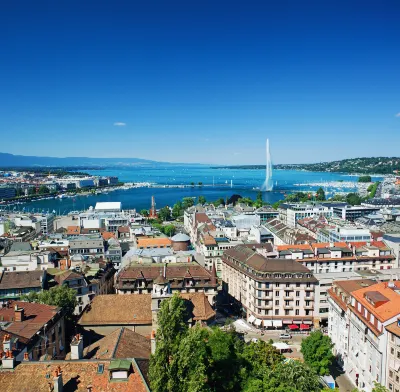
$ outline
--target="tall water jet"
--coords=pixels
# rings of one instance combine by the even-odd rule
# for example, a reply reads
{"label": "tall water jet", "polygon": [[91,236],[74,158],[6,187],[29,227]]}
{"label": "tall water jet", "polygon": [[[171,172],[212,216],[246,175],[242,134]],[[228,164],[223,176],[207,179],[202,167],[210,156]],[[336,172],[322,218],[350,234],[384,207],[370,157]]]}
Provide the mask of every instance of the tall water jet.
{"label": "tall water jet", "polygon": [[271,191],[273,190],[272,171],[272,166],[270,153],[269,146],[269,139],[267,139],[266,144],[266,176],[265,181],[261,189],[263,191]]}

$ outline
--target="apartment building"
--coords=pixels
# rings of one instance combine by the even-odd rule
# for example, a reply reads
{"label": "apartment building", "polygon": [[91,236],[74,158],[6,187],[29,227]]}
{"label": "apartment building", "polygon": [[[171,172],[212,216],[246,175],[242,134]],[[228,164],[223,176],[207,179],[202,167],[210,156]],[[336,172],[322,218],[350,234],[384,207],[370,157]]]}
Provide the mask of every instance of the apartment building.
{"label": "apartment building", "polygon": [[336,227],[332,228],[323,228],[317,231],[317,238],[318,242],[358,242],[362,241],[371,242],[372,238],[370,230],[360,227],[349,226],[347,225],[341,226],[337,225]]}
{"label": "apartment building", "polygon": [[91,257],[103,257],[105,252],[104,246],[103,239],[101,235],[89,235],[83,236],[82,235],[78,236],[68,237],[69,243],[69,253],[71,257],[75,255],[79,255]]}
{"label": "apartment building", "polygon": [[52,306],[41,304],[17,301],[8,301],[5,306],[0,308],[0,335],[3,345],[2,350],[9,353],[8,357],[2,358],[2,369],[13,369],[18,362],[29,360],[38,361],[46,355],[48,359],[56,358],[61,360],[65,355],[65,337],[64,314],[60,308]]}
{"label": "apartment building", "polygon": [[350,322],[348,307],[351,301],[351,293],[356,290],[376,284],[376,281],[369,279],[360,279],[358,280],[334,281],[332,286],[328,291],[329,316],[328,333],[334,345],[333,352],[335,354],[338,364],[343,368],[347,367],[347,363],[349,354],[349,334],[348,334]]}
{"label": "apartment building", "polygon": [[255,210],[253,214],[258,215],[260,222],[261,225],[268,220],[272,218],[278,218],[279,216],[279,212],[272,207],[264,206]]}
{"label": "apartment building", "polygon": [[[375,381],[383,385],[388,385],[388,371],[390,355],[388,357],[388,346],[389,334],[387,327],[397,321],[400,315],[400,281],[390,281],[372,284],[350,292],[346,302],[347,323],[345,329],[342,329],[344,337],[339,338],[343,341],[348,341],[347,360],[344,361],[344,369],[350,379],[359,387],[367,392],[371,392]],[[343,320],[341,325],[332,323],[332,329],[330,333],[333,337],[338,335],[337,328],[343,328]],[[335,302],[339,306],[342,299],[333,291],[329,301]],[[332,319],[335,311],[332,304]]]}
{"label": "apartment building", "polygon": [[195,263],[190,263],[184,264],[177,263],[175,264],[152,264],[148,265],[132,264],[122,269],[118,274],[115,285],[117,294],[141,294],[152,293],[153,285],[159,282],[169,282],[172,294],[176,292],[183,293],[191,293],[204,292],[210,304],[214,305],[216,298],[218,285],[215,268],[211,273],[203,267]]}
{"label": "apartment building", "polygon": [[363,205],[353,206],[343,203],[339,203],[335,204],[332,204],[333,211],[334,215],[344,220],[353,221],[359,218],[378,212],[381,208],[378,206],[367,206]]}
{"label": "apartment building", "polygon": [[287,225],[279,219],[275,218],[271,218],[270,220],[266,221],[264,227],[272,233],[274,245],[278,245],[291,244],[295,245],[302,244],[306,244],[316,242],[314,235],[309,234],[307,229],[300,228],[292,228]]}
{"label": "apartment building", "polygon": [[10,300],[20,299],[21,295],[27,294],[32,291],[37,292],[41,291],[44,288],[46,280],[46,271],[40,270],[36,270],[34,271],[8,272],[4,271],[0,272],[0,303],[4,303]]}
{"label": "apartment building", "polygon": [[54,268],[57,257],[56,252],[42,251],[28,250],[30,251],[10,251],[5,255],[1,257],[1,264],[0,271],[31,271],[39,269],[42,270],[50,268]]}
{"label": "apartment building", "polygon": [[386,380],[386,386],[390,391],[395,392],[400,392],[400,321],[399,319],[394,322],[386,327],[388,334],[388,348],[387,352],[388,362]]}
{"label": "apartment building", "polygon": [[283,203],[278,207],[279,215],[279,219],[288,226],[292,228],[297,228],[297,221],[305,218],[314,217],[318,217],[323,216],[329,218],[333,216],[333,208],[328,205],[317,204],[303,203]]}
{"label": "apartment building", "polygon": [[91,264],[86,264],[89,269],[85,268],[85,273],[79,272],[77,269],[73,270],[59,271],[55,273],[52,271],[54,275],[54,280],[57,285],[65,285],[72,289],[76,290],[77,305],[73,314],[79,315],[92,300],[96,295],[113,293],[113,289],[115,269],[114,269],[112,264],[108,263],[103,265],[103,268],[99,268],[98,264],[93,265]]}
{"label": "apartment building", "polygon": [[370,243],[364,242],[349,244],[344,242],[328,243],[318,243],[299,245],[281,245],[277,247],[280,258],[295,259],[309,269],[314,273],[347,272],[366,270],[379,270],[396,268],[395,260],[396,259],[391,250],[384,242],[378,241],[374,241]]}
{"label": "apartment building", "polygon": [[240,304],[245,310],[248,321],[253,323],[257,326],[281,328],[291,324],[302,324],[309,325],[313,323],[314,293],[317,281],[310,270],[293,259],[286,259],[266,258],[250,246],[239,245],[231,249],[225,251],[222,260],[222,276],[224,292]]}

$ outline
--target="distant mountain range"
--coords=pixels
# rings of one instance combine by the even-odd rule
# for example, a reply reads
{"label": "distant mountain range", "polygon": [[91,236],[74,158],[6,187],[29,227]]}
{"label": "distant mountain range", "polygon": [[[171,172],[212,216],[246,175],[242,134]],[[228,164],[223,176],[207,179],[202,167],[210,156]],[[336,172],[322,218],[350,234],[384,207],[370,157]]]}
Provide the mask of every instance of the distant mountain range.
{"label": "distant mountain range", "polygon": [[7,153],[0,153],[0,167],[4,168],[19,167],[88,167],[93,167],[128,166],[148,165],[161,164],[167,164],[165,163],[136,158],[99,158],[77,157],[67,157],[63,158],[55,157],[47,157],[31,156],[15,155]]}
{"label": "distant mountain range", "polygon": [[[396,170],[400,170],[400,157],[374,157],[372,158],[361,158],[347,159],[329,162],[325,162],[308,164],[278,164],[273,166],[274,169],[291,170],[300,170],[318,172],[358,173],[373,174],[392,174]],[[265,169],[265,165],[243,165],[239,166],[227,166],[223,168],[230,169]]]}

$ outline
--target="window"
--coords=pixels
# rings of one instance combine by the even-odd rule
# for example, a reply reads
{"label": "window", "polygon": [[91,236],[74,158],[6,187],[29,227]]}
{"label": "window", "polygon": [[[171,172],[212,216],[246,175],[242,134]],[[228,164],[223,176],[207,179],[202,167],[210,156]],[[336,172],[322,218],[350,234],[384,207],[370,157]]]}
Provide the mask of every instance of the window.
{"label": "window", "polygon": [[393,380],[393,372],[391,369],[389,372],[389,378],[392,378]]}
{"label": "window", "polygon": [[398,351],[397,354],[397,358],[400,359],[400,351]]}
{"label": "window", "polygon": [[275,292],[275,296],[279,297],[279,293],[281,292],[277,291]]}
{"label": "window", "polygon": [[300,283],[296,283],[296,287],[300,287]]}
{"label": "window", "polygon": [[285,310],[285,315],[289,315],[289,310]]}
{"label": "window", "polygon": [[295,315],[299,315],[299,309],[296,309],[295,311]]}
{"label": "window", "polygon": [[279,306],[279,300],[276,300],[275,303],[276,306]]}
{"label": "window", "polygon": [[390,351],[393,356],[395,352],[395,351],[393,347],[391,347]]}
{"label": "window", "polygon": [[300,302],[301,301],[297,300],[296,301],[295,305],[298,306],[299,306]]}
{"label": "window", "polygon": [[279,287],[280,285],[280,283],[277,283],[276,282],[275,287]]}
{"label": "window", "polygon": [[296,297],[300,297],[300,291],[296,291]]}
{"label": "window", "polygon": [[277,309],[275,309],[275,315],[279,315],[279,310]]}

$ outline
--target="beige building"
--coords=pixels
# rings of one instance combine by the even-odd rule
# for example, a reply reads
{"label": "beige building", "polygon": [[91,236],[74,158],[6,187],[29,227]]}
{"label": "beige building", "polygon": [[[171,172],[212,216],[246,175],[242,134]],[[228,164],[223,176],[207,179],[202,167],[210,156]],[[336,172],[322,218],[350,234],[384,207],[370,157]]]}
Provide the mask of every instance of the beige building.
{"label": "beige building", "polygon": [[390,391],[396,392],[400,392],[400,322],[399,319],[386,327],[388,333],[388,349],[387,354],[388,358],[387,377],[387,381],[386,385]]}
{"label": "beige building", "polygon": [[222,277],[224,284],[224,291],[241,304],[246,312],[247,320],[258,326],[282,328],[291,324],[303,324],[308,325],[313,324],[314,292],[317,281],[310,271],[295,260],[288,259],[266,258],[250,246],[240,245],[224,252],[222,263]]}

